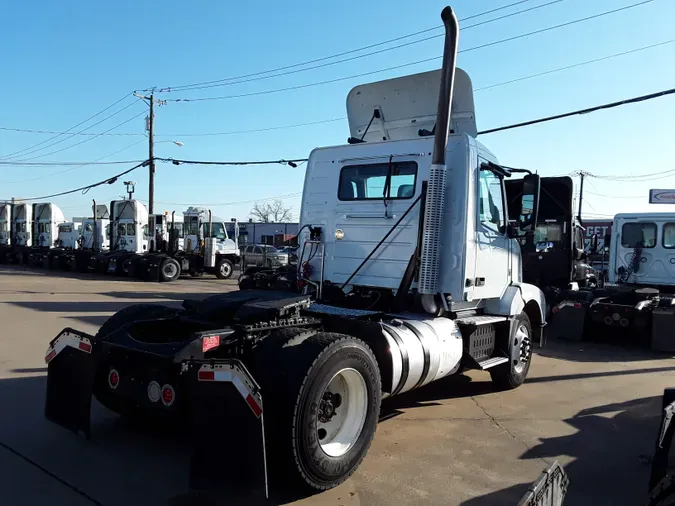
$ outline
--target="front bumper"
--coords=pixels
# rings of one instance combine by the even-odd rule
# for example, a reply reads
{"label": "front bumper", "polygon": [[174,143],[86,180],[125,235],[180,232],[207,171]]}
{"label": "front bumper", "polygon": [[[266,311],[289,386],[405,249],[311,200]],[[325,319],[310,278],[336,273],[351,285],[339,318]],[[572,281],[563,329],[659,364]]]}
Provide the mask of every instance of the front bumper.
{"label": "front bumper", "polygon": [[[66,327],[49,345],[45,358],[48,368],[45,414],[47,419],[71,431],[91,437],[90,411],[92,394],[105,405],[123,413],[130,408],[166,415],[184,415],[191,429],[190,488],[212,490],[224,487],[250,494],[251,490],[268,497],[262,393],[259,387],[242,362],[236,359],[206,360],[181,357],[180,349],[185,349],[185,343],[146,345],[134,341],[122,332],[115,335],[115,343],[102,339]],[[159,396],[153,389],[155,383],[160,387]],[[168,385],[172,390],[171,399],[166,394]],[[139,349],[139,343],[147,349]]]}

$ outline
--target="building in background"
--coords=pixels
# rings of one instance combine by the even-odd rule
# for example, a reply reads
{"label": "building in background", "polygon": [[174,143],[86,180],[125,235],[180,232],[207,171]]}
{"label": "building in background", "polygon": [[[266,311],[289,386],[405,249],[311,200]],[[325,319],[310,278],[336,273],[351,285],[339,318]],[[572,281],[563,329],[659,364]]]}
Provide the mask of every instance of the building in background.
{"label": "building in background", "polygon": [[[248,222],[239,222],[239,244],[267,244],[275,246],[290,245],[297,245],[298,223],[258,223],[250,221]],[[228,235],[233,236],[234,232],[234,224],[230,223],[228,229]]]}

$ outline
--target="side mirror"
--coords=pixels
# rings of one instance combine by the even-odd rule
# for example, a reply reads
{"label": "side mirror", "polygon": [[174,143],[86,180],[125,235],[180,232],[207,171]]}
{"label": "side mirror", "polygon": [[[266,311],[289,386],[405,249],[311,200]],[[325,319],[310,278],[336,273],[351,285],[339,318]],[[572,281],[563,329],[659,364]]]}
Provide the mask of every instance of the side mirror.
{"label": "side mirror", "polygon": [[520,207],[520,214],[517,223],[517,227],[520,233],[524,235],[528,233],[534,232],[537,224],[538,216],[540,181],[540,177],[535,174],[528,174],[523,179],[523,183]]}

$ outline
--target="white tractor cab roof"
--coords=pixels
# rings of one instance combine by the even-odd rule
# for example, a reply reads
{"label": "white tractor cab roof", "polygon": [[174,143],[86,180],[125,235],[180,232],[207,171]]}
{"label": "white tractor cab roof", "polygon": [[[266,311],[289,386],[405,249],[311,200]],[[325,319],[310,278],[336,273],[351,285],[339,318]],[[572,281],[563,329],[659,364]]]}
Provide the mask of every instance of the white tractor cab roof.
{"label": "white tractor cab roof", "polygon": [[11,204],[7,203],[0,203],[0,246],[7,246],[11,244]]}
{"label": "white tractor cab roof", "polygon": [[15,203],[13,207],[12,218],[12,243],[16,246],[32,246],[32,240],[31,229],[33,208],[32,204],[25,203]]}
{"label": "white tractor cab roof", "polygon": [[149,237],[148,224],[149,215],[147,209],[142,202],[135,200],[118,200],[110,203],[111,228],[110,247],[111,250],[122,250],[137,253],[141,253],[148,250],[148,241]]}
{"label": "white tractor cab roof", "polygon": [[[511,177],[511,173],[499,166],[494,155],[474,137],[477,133],[471,81],[466,73],[457,68],[446,153],[447,176],[439,180],[432,160],[441,71],[427,72],[355,87],[348,95],[347,104],[351,134],[348,145],[319,148],[312,151],[308,160],[301,211],[300,226],[321,227],[326,251],[310,253],[309,269],[312,282],[322,278],[343,288],[372,287],[398,291],[414,252],[421,250],[419,283],[408,284],[423,294],[443,294],[442,301],[483,304],[493,314],[503,314],[516,284],[536,298],[544,297],[536,287],[522,284],[520,249],[517,241],[507,234],[508,224],[504,202],[504,177]],[[436,264],[426,268],[431,275],[425,276],[424,249],[439,251]],[[425,223],[421,225],[419,200],[427,181]],[[436,240],[427,240],[430,222],[437,223]],[[306,230],[301,235],[301,252],[311,233]],[[429,221],[429,208],[438,215]],[[420,286],[431,282],[432,289]],[[439,194],[445,203],[438,204]],[[523,216],[527,213],[523,199]]]}
{"label": "white tractor cab roof", "polygon": [[610,283],[620,283],[653,286],[675,286],[675,213],[626,213],[616,215],[613,222],[611,239],[609,247],[609,269],[608,278]]}
{"label": "white tractor cab roof", "polygon": [[58,225],[67,221],[64,214],[60,208],[55,204],[51,203],[37,203],[33,205],[33,221],[32,225],[33,239],[33,246],[48,248],[54,247],[58,234]]}

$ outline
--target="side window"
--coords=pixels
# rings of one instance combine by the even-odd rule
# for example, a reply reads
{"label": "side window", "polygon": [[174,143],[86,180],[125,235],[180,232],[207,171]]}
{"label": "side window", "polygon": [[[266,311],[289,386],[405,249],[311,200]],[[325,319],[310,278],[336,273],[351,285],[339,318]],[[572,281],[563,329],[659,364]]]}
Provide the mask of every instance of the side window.
{"label": "side window", "polygon": [[625,248],[633,248],[640,246],[643,248],[655,248],[657,237],[657,227],[655,223],[643,222],[635,222],[633,223],[624,223],[621,232],[621,245]]}
{"label": "side window", "polygon": [[131,237],[133,237],[136,235],[135,226],[133,223],[128,223],[127,226],[127,235]]}
{"label": "side window", "polygon": [[148,225],[144,225],[143,228],[143,235],[144,239],[148,239],[149,237],[149,227]]}
{"label": "side window", "polygon": [[254,253],[257,254],[262,254],[262,249],[259,247],[255,247],[254,249]]}
{"label": "side window", "polygon": [[503,233],[505,229],[504,216],[504,209],[501,180],[492,172],[488,170],[480,170],[479,181],[479,212],[480,220],[483,225],[500,233]]}
{"label": "side window", "polygon": [[675,223],[666,223],[663,227],[663,247],[667,249],[675,249]]}

